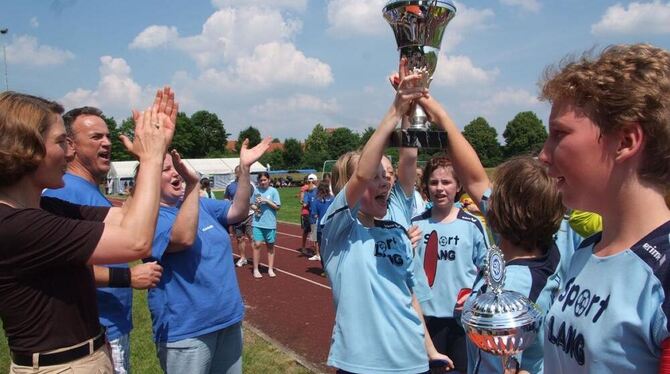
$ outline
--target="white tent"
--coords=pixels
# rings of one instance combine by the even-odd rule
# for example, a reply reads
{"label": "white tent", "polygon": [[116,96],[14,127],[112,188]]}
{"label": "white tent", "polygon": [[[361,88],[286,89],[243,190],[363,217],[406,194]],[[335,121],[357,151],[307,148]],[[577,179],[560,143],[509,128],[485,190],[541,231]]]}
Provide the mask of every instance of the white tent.
{"label": "white tent", "polygon": [[[234,168],[239,165],[239,158],[212,158],[210,159],[184,159],[201,177],[207,176],[213,181],[212,189],[224,189],[228,184],[234,180]],[[117,161],[112,163],[110,170],[107,177],[108,183],[108,193],[118,194],[124,192],[126,187],[132,182],[138,161]],[[255,162],[251,167],[251,173],[259,173],[267,170],[261,163]]]}

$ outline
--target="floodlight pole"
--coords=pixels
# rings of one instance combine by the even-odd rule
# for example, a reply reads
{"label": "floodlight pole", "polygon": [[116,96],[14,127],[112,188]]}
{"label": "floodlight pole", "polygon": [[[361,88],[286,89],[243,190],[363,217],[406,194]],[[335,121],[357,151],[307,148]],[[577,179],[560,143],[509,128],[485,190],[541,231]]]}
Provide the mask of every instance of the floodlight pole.
{"label": "floodlight pole", "polygon": [[4,29],[0,29],[0,35],[3,35],[3,39],[2,43],[3,53],[4,67],[5,83],[6,91],[10,90],[9,89],[8,84],[8,70],[7,65],[6,46],[4,41],[4,37],[8,32],[8,28],[2,28]]}

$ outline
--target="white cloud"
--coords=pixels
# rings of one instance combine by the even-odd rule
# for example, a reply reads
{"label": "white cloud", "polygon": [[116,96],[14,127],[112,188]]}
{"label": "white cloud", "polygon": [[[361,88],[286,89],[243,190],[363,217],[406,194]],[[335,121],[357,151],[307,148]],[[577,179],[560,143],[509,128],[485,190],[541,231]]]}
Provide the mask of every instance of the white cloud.
{"label": "white cloud", "polygon": [[308,58],[291,43],[280,43],[275,42],[257,46],[252,55],[248,57],[239,58],[236,70],[242,80],[259,85],[271,85],[275,83],[284,83],[304,85],[325,86],[332,83],[333,79],[330,66],[313,58]]}
{"label": "white cloud", "polygon": [[38,17],[32,17],[29,22],[30,22],[30,26],[33,28],[38,28],[39,26],[39,22],[37,18]]}
{"label": "white cloud", "polygon": [[302,94],[297,94],[287,98],[277,99],[268,99],[262,104],[254,106],[250,109],[250,113],[260,118],[271,119],[276,119],[279,115],[294,114],[298,111],[298,113],[310,112],[334,114],[340,109],[336,99],[324,100],[314,96]]}
{"label": "white cloud", "polygon": [[31,36],[24,35],[14,38],[10,44],[6,48],[6,53],[8,64],[20,64],[20,65],[37,67],[53,65],[60,65],[69,60],[74,59],[75,55],[71,52],[67,50],[63,50],[53,47],[39,44],[37,38]]}
{"label": "white cloud", "polygon": [[170,44],[175,42],[179,37],[179,35],[176,27],[161,26],[157,25],[153,25],[148,27],[135,37],[129,46],[130,49],[148,49],[160,47],[166,47]]}
{"label": "white cloud", "polygon": [[523,89],[517,89],[507,88],[493,94],[490,99],[486,101],[486,105],[490,107],[510,106],[531,107],[540,104],[540,102],[536,96]]}
{"label": "white cloud", "polygon": [[[271,0],[273,1],[265,0],[247,0],[243,3],[248,6],[249,5],[271,7],[293,9],[293,10],[302,11],[306,9],[307,5],[307,0]],[[238,6],[240,5],[240,0],[212,0],[211,2],[213,6],[220,9],[222,8]]]}
{"label": "white cloud", "polygon": [[69,92],[60,100],[66,108],[70,108],[87,105],[100,107],[106,113],[119,118],[124,118],[128,116],[131,108],[142,108],[149,104],[154,90],[148,87],[143,88],[133,80],[130,67],[124,59],[120,58],[114,58],[110,56],[104,56],[100,58],[101,65],[99,69],[100,77],[97,88],[93,90],[82,88],[78,88],[73,91]]}
{"label": "white cloud", "polygon": [[327,7],[327,16],[329,24],[328,32],[332,35],[337,36],[368,35],[380,35],[384,33],[392,33],[389,27],[382,15],[382,10],[387,0],[372,0],[368,1],[352,0],[329,0]]}
{"label": "white cloud", "polygon": [[539,0],[500,0],[501,3],[505,5],[514,6],[518,6],[528,11],[535,12],[535,13],[539,11],[541,7],[541,4],[537,1]]}
{"label": "white cloud", "polygon": [[493,82],[499,73],[499,69],[487,70],[474,66],[474,65],[468,56],[447,56],[443,53],[440,53],[437,67],[433,76],[434,80],[433,84],[439,86],[446,86],[451,87],[458,86],[485,85]]}
{"label": "white cloud", "polygon": [[496,14],[490,8],[478,9],[468,7],[464,4],[459,2],[454,2],[457,9],[456,15],[449,24],[446,29],[443,39],[443,50],[451,50],[463,40],[464,36],[475,31],[487,29],[491,27],[491,23]]}
{"label": "white cloud", "polygon": [[627,8],[619,4],[609,7],[598,23],[592,25],[591,30],[592,34],[665,34],[670,33],[670,2],[665,3],[658,1],[647,3],[633,2],[629,4]]}

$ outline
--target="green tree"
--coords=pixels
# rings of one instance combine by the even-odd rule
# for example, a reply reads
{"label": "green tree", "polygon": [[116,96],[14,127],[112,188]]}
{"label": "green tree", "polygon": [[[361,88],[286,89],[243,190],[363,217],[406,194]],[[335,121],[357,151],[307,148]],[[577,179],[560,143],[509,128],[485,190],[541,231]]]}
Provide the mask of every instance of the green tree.
{"label": "green tree", "polygon": [[194,135],[197,133],[189,117],[183,112],[179,112],[177,116],[175,133],[170,148],[178,151],[183,158],[195,158],[197,153],[195,149]]}
{"label": "green tree", "polygon": [[272,170],[279,170],[287,168],[284,163],[283,151],[278,149],[271,152],[265,153],[258,161],[265,166],[269,164]]}
{"label": "green tree", "polygon": [[132,140],[134,136],[134,130],[135,124],[132,118],[130,117],[121,122],[121,126],[117,126],[116,121],[112,118],[104,118],[109,130],[112,144],[111,159],[113,161],[122,161],[135,160],[134,156],[130,154],[120,140],[119,137],[122,133],[127,136]]}
{"label": "green tree", "polygon": [[531,111],[517,113],[513,120],[508,123],[504,132],[503,136],[506,142],[504,149],[506,157],[524,154],[534,154],[540,151],[547,136],[546,130],[541,120]]}
{"label": "green tree", "polygon": [[305,149],[302,164],[306,167],[318,169],[324,164],[322,163],[329,158],[328,145],[330,135],[325,130],[321,124],[317,124],[305,141]]}
{"label": "green tree", "polygon": [[192,139],[194,146],[192,150],[193,154],[188,157],[199,158],[205,157],[210,153],[223,150],[227,142],[228,135],[225,131],[223,123],[216,114],[203,110],[193,113],[190,119],[193,129]]}
{"label": "green tree", "polygon": [[356,133],[350,130],[349,128],[342,127],[336,129],[330,136],[328,143],[328,154],[331,159],[336,159],[348,151],[355,150],[360,146],[360,136]]}
{"label": "green tree", "polygon": [[361,147],[365,145],[372,135],[376,129],[371,126],[368,126],[361,135],[360,144]]}
{"label": "green tree", "polygon": [[469,142],[473,147],[479,156],[482,163],[485,167],[493,167],[499,164],[502,159],[502,151],[500,143],[498,141],[498,135],[496,129],[489,125],[489,123],[482,117],[478,117],[464,127],[462,134]]}
{"label": "green tree", "polygon": [[283,155],[284,165],[287,168],[299,168],[301,165],[303,157],[303,151],[302,146],[299,141],[293,138],[289,138],[285,140],[284,145]]}
{"label": "green tree", "polygon": [[260,143],[262,139],[261,136],[260,131],[252,126],[249,127],[241,131],[240,131],[237,142],[235,146],[236,152],[239,154],[242,144],[245,139],[249,139],[249,143],[248,147],[251,148],[255,146]]}

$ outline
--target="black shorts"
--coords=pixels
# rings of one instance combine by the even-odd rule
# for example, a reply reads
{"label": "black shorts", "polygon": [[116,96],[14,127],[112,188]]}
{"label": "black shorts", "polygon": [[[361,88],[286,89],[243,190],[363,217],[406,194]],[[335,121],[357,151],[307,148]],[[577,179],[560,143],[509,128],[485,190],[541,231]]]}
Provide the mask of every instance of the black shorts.
{"label": "black shorts", "polygon": [[301,215],[301,226],[303,230],[303,233],[310,233],[311,231],[311,227],[310,216],[308,215]]}
{"label": "black shorts", "polygon": [[466,337],[464,329],[458,324],[456,318],[444,318],[424,316],[425,323],[435,347],[439,352],[448,356],[454,362],[455,370],[463,373],[467,372],[467,358]]}

